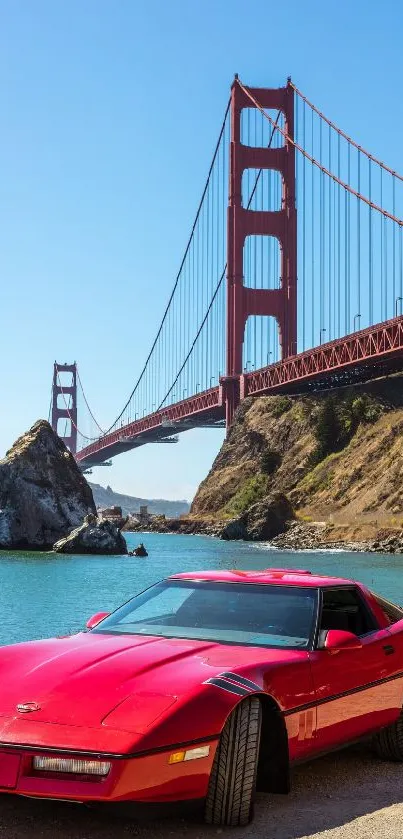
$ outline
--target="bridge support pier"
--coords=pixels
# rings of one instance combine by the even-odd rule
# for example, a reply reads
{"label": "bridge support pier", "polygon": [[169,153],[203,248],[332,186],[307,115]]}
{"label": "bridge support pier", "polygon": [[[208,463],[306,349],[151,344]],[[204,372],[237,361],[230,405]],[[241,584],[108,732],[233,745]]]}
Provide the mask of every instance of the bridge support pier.
{"label": "bridge support pier", "polygon": [[[55,432],[63,441],[74,456],[77,451],[77,374],[76,363],[71,365],[65,364],[59,364],[55,361],[54,368],[52,390],[52,401],[51,422],[52,428]],[[60,379],[60,374],[71,374],[71,378],[70,383],[65,386]],[[59,420],[64,420],[66,428],[65,433],[61,433],[59,426]],[[60,396],[63,404],[59,405],[58,396]]]}
{"label": "bridge support pier", "polygon": [[[295,149],[292,141],[294,134],[294,92],[289,80],[287,87],[276,89],[243,88],[235,77],[231,92],[231,131],[229,197],[227,232],[227,365],[226,376],[221,379],[226,409],[226,425],[230,425],[240,398],[240,378],[242,374],[243,347],[246,322],[249,316],[273,316],[278,323],[282,360],[297,352],[297,225],[295,201]],[[276,237],[279,243],[281,255],[281,270],[280,287],[276,289],[257,289],[244,286],[243,258],[245,238],[254,235]],[[262,108],[275,110],[284,113],[284,144],[279,148],[245,146],[241,141],[241,113],[243,108],[256,108],[256,101]],[[282,178],[282,201],[280,210],[255,211],[246,208],[248,197],[243,202],[242,189],[242,173],[249,168],[279,171]]]}
{"label": "bridge support pier", "polygon": [[226,426],[227,430],[231,424],[235,411],[239,404],[241,396],[240,391],[240,376],[234,375],[236,376],[223,376],[220,378],[221,398],[222,405],[225,405],[226,417]]}

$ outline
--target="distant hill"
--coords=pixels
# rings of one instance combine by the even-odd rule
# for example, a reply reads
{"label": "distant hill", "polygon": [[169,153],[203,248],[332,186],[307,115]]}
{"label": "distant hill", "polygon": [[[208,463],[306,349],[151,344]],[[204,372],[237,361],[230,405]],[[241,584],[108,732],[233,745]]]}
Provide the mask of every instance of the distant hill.
{"label": "distant hill", "polygon": [[186,500],[182,500],[174,501],[162,499],[147,499],[121,494],[113,491],[109,485],[105,488],[100,485],[88,483],[93,493],[95,505],[103,508],[113,506],[120,506],[124,515],[139,511],[140,505],[147,505],[149,513],[156,514],[164,514],[168,517],[176,517],[184,513],[188,513],[190,505]]}

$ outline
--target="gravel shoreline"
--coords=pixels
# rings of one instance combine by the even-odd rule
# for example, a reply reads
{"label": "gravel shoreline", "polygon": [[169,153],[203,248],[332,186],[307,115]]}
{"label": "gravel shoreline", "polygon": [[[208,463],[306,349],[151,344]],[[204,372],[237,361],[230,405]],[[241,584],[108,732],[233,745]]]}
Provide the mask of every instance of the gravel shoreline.
{"label": "gravel shoreline", "polygon": [[296,768],[293,772],[292,791],[289,796],[271,795],[258,795],[255,821],[247,828],[223,829],[205,826],[192,819],[168,819],[138,823],[109,815],[100,815],[81,806],[61,803],[36,801],[10,796],[0,796],[0,839],[103,839],[126,839],[131,836],[137,839],[165,839],[169,837],[193,839],[210,839],[220,833],[235,839],[323,839],[403,839],[403,768],[402,764],[384,763],[374,757],[366,745],[360,745]]}

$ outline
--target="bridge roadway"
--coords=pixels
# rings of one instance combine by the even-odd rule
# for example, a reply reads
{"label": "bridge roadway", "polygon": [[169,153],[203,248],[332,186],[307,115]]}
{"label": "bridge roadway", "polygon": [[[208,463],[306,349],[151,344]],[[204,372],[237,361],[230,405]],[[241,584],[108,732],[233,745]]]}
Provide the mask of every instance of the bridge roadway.
{"label": "bridge roadway", "polygon": [[[295,394],[321,389],[329,389],[381,376],[401,370],[403,366],[403,315],[327,343],[261,369],[240,375],[240,399],[280,393]],[[174,442],[173,435],[195,428],[205,427],[212,428],[223,427],[225,416],[225,379],[221,379],[220,385],[197,394],[132,422],[120,428],[109,432],[77,453],[76,460],[84,471],[101,464],[118,454],[149,443]]]}

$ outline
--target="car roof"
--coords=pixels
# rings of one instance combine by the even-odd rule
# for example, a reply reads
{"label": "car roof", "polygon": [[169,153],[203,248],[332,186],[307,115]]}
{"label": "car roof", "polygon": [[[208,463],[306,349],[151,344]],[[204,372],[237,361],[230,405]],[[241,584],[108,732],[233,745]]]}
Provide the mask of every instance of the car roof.
{"label": "car roof", "polygon": [[267,568],[262,570],[216,570],[178,573],[170,576],[169,579],[218,582],[249,583],[273,585],[281,585],[305,587],[330,587],[355,584],[352,580],[336,577],[331,577],[324,575],[314,574],[308,570],[277,568]]}

